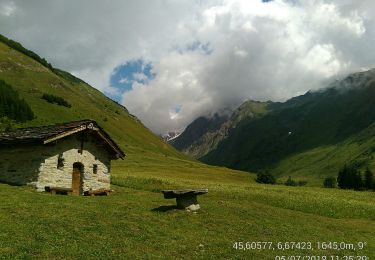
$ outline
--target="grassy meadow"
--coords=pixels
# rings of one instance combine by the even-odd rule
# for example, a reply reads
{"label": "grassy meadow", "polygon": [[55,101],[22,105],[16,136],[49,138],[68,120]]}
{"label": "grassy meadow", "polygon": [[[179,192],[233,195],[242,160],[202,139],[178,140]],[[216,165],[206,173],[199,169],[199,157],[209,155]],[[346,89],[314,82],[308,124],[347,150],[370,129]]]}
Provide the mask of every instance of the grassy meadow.
{"label": "grassy meadow", "polygon": [[[375,193],[304,187],[271,186],[256,184],[252,175],[216,167],[211,167],[195,162],[171,158],[162,163],[156,159],[142,162],[132,158],[126,160],[115,162],[112,169],[113,193],[110,197],[75,197],[38,193],[27,187],[16,187],[0,184],[1,201],[0,206],[0,258],[80,259],[274,259],[278,255],[331,255],[344,256],[349,255],[375,257]],[[249,242],[257,241],[282,242],[312,241],[311,243],[329,241],[356,243],[362,241],[368,243],[363,250],[316,250],[312,251],[300,250],[235,250],[233,244],[240,241]],[[165,200],[159,190],[170,188],[185,188],[188,187],[209,187],[209,193],[198,198],[203,209],[195,213],[174,209],[175,200]]]}

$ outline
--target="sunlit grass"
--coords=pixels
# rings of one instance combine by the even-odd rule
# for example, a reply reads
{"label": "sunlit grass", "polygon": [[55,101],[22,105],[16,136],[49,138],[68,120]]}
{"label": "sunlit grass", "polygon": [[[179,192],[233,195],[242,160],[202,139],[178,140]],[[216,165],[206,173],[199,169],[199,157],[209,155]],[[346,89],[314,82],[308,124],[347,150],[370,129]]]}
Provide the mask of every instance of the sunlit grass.
{"label": "sunlit grass", "polygon": [[[373,235],[375,231],[375,201],[373,193],[335,190],[321,188],[274,186],[255,184],[253,175],[220,168],[214,168],[188,161],[171,160],[168,166],[159,162],[159,167],[153,162],[144,161],[142,168],[133,162],[117,162],[112,169],[114,193],[108,197],[83,197],[55,196],[37,193],[32,189],[0,185],[0,194],[2,198],[0,218],[0,256],[6,258],[34,257],[39,258],[83,258],[186,259],[274,259],[275,255],[312,254],[302,250],[277,251],[261,250],[240,251],[232,248],[234,241],[271,241],[275,243],[281,241],[342,241],[351,242],[366,241],[368,246],[362,252],[348,251],[313,251],[314,254],[332,254],[341,256],[349,254],[375,256],[375,239]],[[188,187],[209,187],[209,193],[198,198],[202,208],[197,214],[168,207],[175,204],[175,200],[165,200],[159,190],[169,188],[185,188]]]}

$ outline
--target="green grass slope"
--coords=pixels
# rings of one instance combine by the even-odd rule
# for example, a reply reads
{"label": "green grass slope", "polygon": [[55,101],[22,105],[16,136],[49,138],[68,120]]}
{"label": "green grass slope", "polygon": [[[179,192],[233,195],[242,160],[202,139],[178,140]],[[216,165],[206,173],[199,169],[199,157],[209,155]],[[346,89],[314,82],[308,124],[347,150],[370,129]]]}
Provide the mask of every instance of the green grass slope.
{"label": "green grass slope", "polygon": [[308,181],[309,185],[321,186],[324,178],[328,176],[337,176],[339,169],[341,169],[344,163],[353,163],[363,169],[367,167],[371,169],[375,169],[375,162],[374,158],[375,146],[375,139],[374,135],[375,131],[375,124],[373,124],[356,135],[351,137],[344,141],[334,144],[322,146],[300,153],[292,155],[283,160],[275,165],[272,170],[276,176],[280,177],[279,181],[282,182],[286,180],[288,176],[292,176],[297,180],[304,180]]}
{"label": "green grass slope", "polygon": [[[13,49],[0,42],[0,78],[15,88],[31,107],[36,116],[34,120],[22,124],[18,124],[17,127],[26,127],[52,124],[89,118],[97,121],[114,139],[127,153],[130,160],[134,157],[143,156],[147,157],[154,156],[165,157],[170,156],[183,158],[181,154],[153,134],[139,122],[136,118],[129,114],[127,110],[106,97],[102,93],[86,84],[82,81],[72,80],[67,80],[70,78],[60,76],[29,57]],[[51,94],[61,97],[68,101],[73,106],[70,108],[49,103],[45,100],[41,98],[44,93]]]}
{"label": "green grass slope", "polygon": [[[228,171],[221,168],[207,168],[196,162],[187,163],[176,160],[170,167],[160,168],[156,162],[155,168],[134,164],[114,167],[114,193],[108,197],[82,197],[56,196],[36,192],[27,188],[12,187],[0,184],[0,194],[2,198],[0,216],[0,258],[77,259],[273,259],[277,256],[306,255],[331,256],[360,256],[375,257],[375,199],[372,193],[315,188],[256,185],[250,175]],[[198,197],[202,208],[197,214],[173,209],[174,200],[164,200],[159,190],[166,188],[193,187],[209,187],[209,194]],[[316,243],[328,241],[351,244],[366,242],[364,250],[318,250]],[[272,242],[275,249],[251,250],[235,250],[233,244],[240,241],[247,242]],[[291,249],[287,250],[278,249],[278,242],[311,242],[314,250]],[[179,171],[183,164],[186,170],[181,175]]]}
{"label": "green grass slope", "polygon": [[326,176],[335,176],[345,163],[354,163],[363,168],[368,166],[373,167],[374,162],[373,155],[375,151],[374,140],[375,129],[372,125],[375,121],[375,70],[348,76],[336,86],[316,92],[309,92],[304,95],[292,99],[284,103],[273,103],[269,105],[270,112],[256,120],[243,120],[229,133],[227,138],[220,143],[217,148],[202,158],[202,161],[215,165],[219,165],[241,170],[256,171],[267,169],[283,179],[290,175],[295,176],[301,180],[306,179],[311,180],[313,184],[321,184]]}

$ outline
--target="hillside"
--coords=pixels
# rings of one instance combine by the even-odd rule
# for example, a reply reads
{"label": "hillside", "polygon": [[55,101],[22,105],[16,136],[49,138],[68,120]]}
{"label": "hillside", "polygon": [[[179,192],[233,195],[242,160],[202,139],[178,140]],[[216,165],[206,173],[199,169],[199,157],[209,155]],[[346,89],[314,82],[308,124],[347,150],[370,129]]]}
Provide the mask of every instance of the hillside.
{"label": "hillside", "polygon": [[374,166],[373,154],[375,150],[374,128],[375,116],[375,69],[370,71],[353,74],[340,81],[335,82],[328,88],[313,92],[309,92],[301,96],[293,98],[283,103],[272,103],[268,105],[269,112],[256,120],[249,119],[241,120],[237,127],[231,129],[227,137],[212,151],[200,160],[211,164],[225,166],[236,169],[251,171],[257,171],[267,169],[273,172],[278,176],[286,176],[290,175],[320,183],[325,176],[335,176],[340,168],[346,163],[355,163],[361,167]]}
{"label": "hillside", "polygon": [[[228,115],[223,115],[215,114],[210,117],[200,117],[195,120],[187,127],[183,133],[176,138],[168,142],[171,144],[177,149],[185,153],[194,157],[198,158],[207,153],[205,150],[209,149],[210,145],[215,146],[215,138],[212,138],[211,142],[207,140],[210,134],[219,132],[223,124],[228,120]],[[206,149],[205,145],[209,145]]]}
{"label": "hillside", "polygon": [[230,130],[236,127],[242,120],[253,120],[262,116],[267,113],[269,103],[252,101],[247,101],[233,111],[226,111],[226,113],[216,113],[212,116],[208,117],[199,117],[190,124],[181,135],[169,142],[177,149],[188,155],[198,159],[204,156],[210,152],[216,149],[219,144],[228,136]]}
{"label": "hillside", "polygon": [[[27,101],[35,115],[33,120],[22,123],[18,123],[13,127],[24,127],[45,125],[89,118],[97,121],[114,139],[128,155],[127,160],[139,160],[136,158],[149,158],[157,157],[163,159],[169,156],[177,158],[186,158],[152,133],[135,117],[128,113],[128,111],[122,106],[109,99],[97,90],[66,72],[45,66],[36,60],[0,42],[0,80],[4,81],[18,91],[20,97]],[[71,108],[47,102],[42,98],[43,94],[51,94],[64,99],[71,105]]]}

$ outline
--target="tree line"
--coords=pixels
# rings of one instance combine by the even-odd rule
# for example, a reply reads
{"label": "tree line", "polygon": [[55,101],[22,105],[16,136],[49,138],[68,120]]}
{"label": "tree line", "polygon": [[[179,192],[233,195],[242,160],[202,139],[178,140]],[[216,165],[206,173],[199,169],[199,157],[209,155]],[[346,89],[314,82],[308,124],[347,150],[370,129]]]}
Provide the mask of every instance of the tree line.
{"label": "tree line", "polygon": [[[338,172],[337,181],[337,186],[342,189],[366,190],[375,190],[375,184],[374,175],[372,171],[367,167],[365,171],[361,172],[359,168],[354,165],[346,165]],[[335,181],[327,181],[331,178],[326,178],[324,184],[325,187],[330,187],[335,186]]]}
{"label": "tree line", "polygon": [[[338,187],[342,189],[365,190],[375,190],[375,178],[373,172],[368,167],[362,172],[356,165],[352,164],[353,165],[344,165],[344,167],[339,170],[337,177],[326,177],[322,185],[327,188],[334,188]],[[262,171],[257,174],[256,182],[266,184],[275,184],[277,183],[276,179],[270,172],[266,171]],[[288,186],[302,186],[306,185],[306,181],[294,181],[290,175],[287,180],[284,184]]]}
{"label": "tree line", "polygon": [[[264,184],[276,184],[277,182],[276,178],[268,171],[261,171],[257,173],[257,175],[256,182]],[[290,175],[289,177],[284,183],[284,185],[289,186],[305,186],[307,183],[307,181],[303,180],[295,181]]]}

